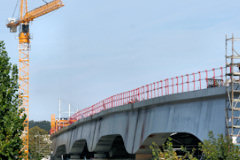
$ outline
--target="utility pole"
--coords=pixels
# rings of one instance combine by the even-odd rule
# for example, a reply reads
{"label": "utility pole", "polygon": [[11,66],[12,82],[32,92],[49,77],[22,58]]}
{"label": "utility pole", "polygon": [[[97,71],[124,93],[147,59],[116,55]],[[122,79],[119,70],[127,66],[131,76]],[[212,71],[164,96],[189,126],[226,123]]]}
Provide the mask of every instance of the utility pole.
{"label": "utility pole", "polygon": [[61,101],[59,96],[59,121],[61,117]]}
{"label": "utility pole", "polygon": [[36,140],[35,145],[35,152],[34,157],[37,157],[37,136],[36,135],[34,136]]}
{"label": "utility pole", "polygon": [[38,158],[40,158],[40,135],[38,131]]}
{"label": "utility pole", "polygon": [[71,111],[71,105],[69,103],[69,115],[68,116],[70,121]]}

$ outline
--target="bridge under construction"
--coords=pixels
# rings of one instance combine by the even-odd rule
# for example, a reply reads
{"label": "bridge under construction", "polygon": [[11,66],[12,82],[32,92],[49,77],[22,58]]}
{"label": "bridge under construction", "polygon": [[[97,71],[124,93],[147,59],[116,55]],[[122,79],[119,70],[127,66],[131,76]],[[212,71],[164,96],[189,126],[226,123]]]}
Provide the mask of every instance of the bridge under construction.
{"label": "bridge under construction", "polygon": [[[53,143],[53,159],[65,158],[76,159],[86,158],[105,159],[124,158],[146,159],[151,158],[151,152],[148,147],[152,142],[156,142],[160,145],[166,142],[168,137],[174,137],[176,147],[183,145],[190,148],[196,147],[198,143],[207,138],[209,131],[213,131],[215,135],[222,134],[230,136],[235,145],[240,145],[240,55],[237,51],[240,49],[237,44],[240,39],[233,36],[226,38],[226,63],[224,67],[220,67],[165,79],[142,86],[133,90],[117,94],[107,98],[89,107],[75,113],[65,120],[56,119],[53,114],[51,124],[51,131]],[[146,158],[148,154],[150,157]]]}

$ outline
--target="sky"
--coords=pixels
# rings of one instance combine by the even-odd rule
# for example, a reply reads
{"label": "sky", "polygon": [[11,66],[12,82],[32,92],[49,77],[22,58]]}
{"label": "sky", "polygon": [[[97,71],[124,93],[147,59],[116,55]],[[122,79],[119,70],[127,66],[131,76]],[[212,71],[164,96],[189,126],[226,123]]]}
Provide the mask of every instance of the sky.
{"label": "sky", "polygon": [[[58,97],[62,99],[62,111],[67,112],[69,103],[74,111],[88,107],[105,98],[118,93],[136,88],[149,83],[170,77],[218,67],[224,66],[225,42],[225,34],[231,34],[240,35],[240,0],[171,0],[165,1],[159,0],[63,0],[64,7],[37,19],[31,23],[30,30],[32,36],[30,58],[30,120],[50,120],[51,114],[58,114]],[[6,28],[7,18],[12,17],[17,0],[0,0],[0,40],[4,40],[12,63],[18,64],[18,44],[17,33],[13,34]],[[40,0],[28,0],[30,10],[45,4]],[[15,18],[19,15],[16,9]]]}

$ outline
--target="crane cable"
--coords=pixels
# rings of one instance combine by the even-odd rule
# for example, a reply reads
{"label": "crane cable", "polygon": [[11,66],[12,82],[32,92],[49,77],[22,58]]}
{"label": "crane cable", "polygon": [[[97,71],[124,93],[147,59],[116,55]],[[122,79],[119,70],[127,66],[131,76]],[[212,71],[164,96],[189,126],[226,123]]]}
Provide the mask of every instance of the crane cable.
{"label": "crane cable", "polygon": [[49,3],[45,0],[41,0],[45,3],[47,4]]}
{"label": "crane cable", "polygon": [[13,12],[12,17],[14,17],[18,4],[19,0],[17,0],[15,7]]}
{"label": "crane cable", "polygon": [[[13,18],[16,12],[17,7],[19,2],[19,0],[16,0],[16,6],[15,4],[14,10],[12,16]],[[45,0],[41,0],[45,3],[47,4],[49,3]]]}
{"label": "crane cable", "polygon": [[[12,16],[13,18],[15,14],[18,6],[19,0],[16,0],[16,4],[14,8],[14,10]],[[45,3],[47,4],[49,3],[45,0],[41,0]]]}

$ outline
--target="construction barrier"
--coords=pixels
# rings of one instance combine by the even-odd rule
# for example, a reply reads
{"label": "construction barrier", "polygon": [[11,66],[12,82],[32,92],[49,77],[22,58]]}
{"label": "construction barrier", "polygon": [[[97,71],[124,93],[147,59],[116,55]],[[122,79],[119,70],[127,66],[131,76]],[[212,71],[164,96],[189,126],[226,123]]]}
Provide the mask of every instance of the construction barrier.
{"label": "construction barrier", "polygon": [[157,97],[186,92],[204,89],[212,87],[216,87],[223,86],[223,67],[218,68],[214,68],[210,70],[201,71],[194,73],[169,78],[148,84],[130,91],[123,92],[112,96],[105,99],[89,107],[79,111],[71,116],[70,119],[75,121],[84,118],[91,116],[100,112],[107,109],[120,106],[127,104],[134,103],[150,99]]}

